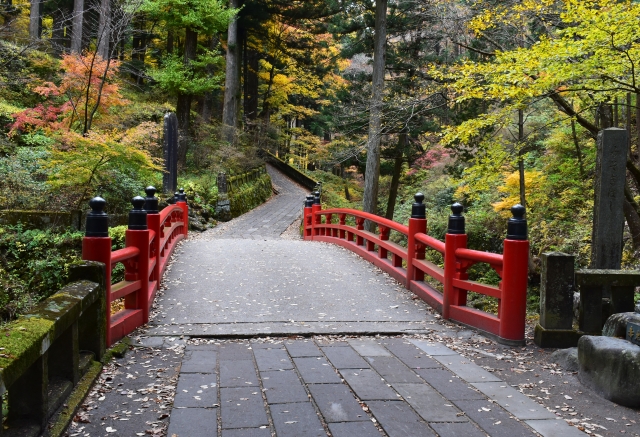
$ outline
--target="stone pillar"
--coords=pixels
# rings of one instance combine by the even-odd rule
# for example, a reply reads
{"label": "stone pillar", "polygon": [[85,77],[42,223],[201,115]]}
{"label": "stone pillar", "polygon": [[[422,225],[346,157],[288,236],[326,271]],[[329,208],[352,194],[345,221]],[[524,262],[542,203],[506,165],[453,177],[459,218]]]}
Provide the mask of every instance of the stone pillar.
{"label": "stone pillar", "polygon": [[628,135],[626,129],[614,128],[608,128],[599,132],[597,140],[597,150],[596,173],[594,192],[594,219],[592,235],[592,248],[590,269],[620,269],[621,263],[623,229],[625,221],[623,210],[625,180],[626,176],[626,163],[628,152]]}
{"label": "stone pillar", "polygon": [[176,115],[173,113],[169,113],[164,116],[164,148],[165,172],[163,175],[163,192],[168,193],[175,192],[177,188],[178,135],[178,121]]}
{"label": "stone pillar", "polygon": [[534,343],[540,347],[564,348],[576,346],[579,336],[572,328],[573,322],[574,267],[575,256],[557,252],[543,253],[541,257],[542,263],[540,293],[540,313],[539,322],[535,328]]}
{"label": "stone pillar", "polygon": [[219,220],[223,221],[227,221],[231,219],[230,202],[228,195],[228,183],[226,174],[222,172],[218,174],[217,180],[218,194],[218,199],[216,207],[216,216]]}

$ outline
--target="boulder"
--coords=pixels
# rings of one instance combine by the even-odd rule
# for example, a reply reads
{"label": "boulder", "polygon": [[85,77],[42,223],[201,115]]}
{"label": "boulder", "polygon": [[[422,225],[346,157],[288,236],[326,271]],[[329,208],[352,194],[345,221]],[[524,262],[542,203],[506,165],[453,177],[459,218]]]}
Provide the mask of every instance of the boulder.
{"label": "boulder", "polygon": [[189,222],[189,228],[190,230],[202,232],[206,230],[204,226],[200,223],[200,220],[193,218],[190,217]]}
{"label": "boulder", "polygon": [[582,383],[606,399],[621,405],[633,408],[640,408],[640,346],[637,346],[626,340],[612,337],[582,336],[578,343],[579,378]]}
{"label": "boulder", "polygon": [[635,312],[627,312],[623,313],[612,314],[607,320],[603,328],[602,334],[603,336],[612,337],[626,338],[627,323],[630,322],[640,324],[640,314]]}
{"label": "boulder", "polygon": [[556,363],[566,371],[572,372],[576,372],[579,370],[578,353],[578,347],[572,347],[574,348],[561,349],[554,352],[550,355],[550,361]]}

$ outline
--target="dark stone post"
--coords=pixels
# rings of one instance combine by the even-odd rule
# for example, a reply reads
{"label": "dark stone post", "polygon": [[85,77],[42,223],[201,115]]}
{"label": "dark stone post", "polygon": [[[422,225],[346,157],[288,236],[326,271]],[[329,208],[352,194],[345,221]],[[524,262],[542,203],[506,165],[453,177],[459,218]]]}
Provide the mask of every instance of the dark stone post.
{"label": "dark stone post", "polygon": [[106,206],[106,201],[100,197],[94,197],[89,203],[92,210],[87,214],[85,236],[88,237],[109,237],[108,229],[109,227],[109,221],[108,216],[104,209]]}
{"label": "dark stone post", "polygon": [[560,348],[575,347],[579,338],[578,333],[573,330],[573,296],[575,288],[574,283],[574,270],[575,256],[557,252],[542,253],[542,263],[540,293],[540,313],[539,322],[535,328],[534,341],[539,347],[547,347]]}
{"label": "dark stone post", "polygon": [[157,197],[155,197],[156,192],[157,192],[156,188],[152,186],[148,186],[145,190],[147,196],[144,200],[144,210],[149,214],[159,214],[159,201]]}
{"label": "dark stone post", "polygon": [[173,113],[169,113],[164,116],[164,146],[165,172],[163,175],[163,192],[170,193],[177,189],[177,162],[178,140],[178,121],[176,115]]}
{"label": "dark stone post", "polygon": [[146,203],[146,199],[140,196],[133,197],[132,203],[134,207],[129,213],[128,224],[128,229],[133,230],[147,230],[147,211],[143,209]]}
{"label": "dark stone post", "polygon": [[216,215],[217,219],[223,221],[227,221],[231,220],[230,201],[228,195],[228,185],[227,176],[225,172],[220,172],[217,177],[218,197],[216,208]]}
{"label": "dark stone post", "polygon": [[590,269],[621,269],[622,238],[625,219],[623,211],[624,189],[626,174],[626,163],[628,152],[628,135],[626,129],[614,128],[608,128],[599,132],[597,142],[596,176],[594,194],[594,219],[592,235],[592,248]]}

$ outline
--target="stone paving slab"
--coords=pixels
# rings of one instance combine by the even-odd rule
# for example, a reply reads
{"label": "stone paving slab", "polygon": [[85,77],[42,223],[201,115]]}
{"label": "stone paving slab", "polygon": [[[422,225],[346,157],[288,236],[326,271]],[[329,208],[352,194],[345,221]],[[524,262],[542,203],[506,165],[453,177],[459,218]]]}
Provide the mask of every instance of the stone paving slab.
{"label": "stone paving slab", "polygon": [[436,435],[432,430],[413,410],[408,404],[400,401],[373,401],[368,403],[369,407],[384,430],[390,437],[412,437],[419,436],[423,437]]}
{"label": "stone paving slab", "polygon": [[220,388],[220,397],[221,419],[223,429],[234,428],[254,428],[268,425],[268,420],[260,390],[255,387],[241,387],[239,388]]}
{"label": "stone paving slab", "polygon": [[322,414],[326,422],[330,423],[335,422],[370,421],[370,419],[357,401],[348,387],[342,384],[310,384],[308,387],[311,394]]}
{"label": "stone paving slab", "polygon": [[585,433],[572,426],[568,425],[564,420],[557,418],[556,419],[536,420],[528,420],[524,422],[537,432],[547,437],[584,437]]}
{"label": "stone paving slab", "polygon": [[307,392],[304,385],[294,370],[289,370],[285,371],[281,371],[261,372],[261,377],[267,402],[271,404],[298,402],[305,402],[309,400]]}
{"label": "stone paving slab", "polygon": [[501,381],[502,382],[472,383],[478,390],[494,400],[506,410],[515,416],[521,419],[555,419],[555,415],[547,410],[543,407],[530,399],[526,396]]}
{"label": "stone paving slab", "polygon": [[501,379],[482,368],[463,356],[457,354],[455,355],[435,356],[434,358],[447,368],[468,382],[480,382],[501,381]]}
{"label": "stone paving slab", "polygon": [[410,384],[401,383],[397,384],[392,384],[393,388],[401,394],[406,402],[427,422],[468,422],[467,418],[445,398],[434,389],[427,384],[421,383],[414,383]]}
{"label": "stone paving slab", "polygon": [[334,367],[338,369],[362,369],[369,368],[369,363],[350,347],[328,346],[330,347],[323,347],[322,350]]}
{"label": "stone paving slab", "polygon": [[382,435],[378,429],[370,422],[347,422],[343,423],[331,423],[328,425],[333,437],[378,437]]}
{"label": "stone paving slab", "polygon": [[298,403],[279,404],[272,407],[271,414],[277,435],[280,437],[326,437],[327,433],[319,419],[311,402]]}
{"label": "stone paving slab", "polygon": [[316,384],[339,383],[341,382],[339,377],[326,358],[322,357],[303,357],[293,359],[303,381],[307,384]]}
{"label": "stone paving slab", "polygon": [[468,400],[463,401],[453,401],[454,404],[463,411],[469,418],[475,422],[488,434],[493,437],[532,437],[536,434],[524,425],[524,424],[513,419],[510,414],[494,403],[483,400]]}
{"label": "stone paving slab", "polygon": [[217,409],[191,408],[174,408],[171,413],[171,417],[167,435],[173,437],[216,436],[218,435],[217,418]]}
{"label": "stone paving slab", "polygon": [[203,374],[181,373],[176,390],[176,395],[174,401],[174,407],[187,408],[210,408],[216,406],[218,400],[217,379],[217,374]]}

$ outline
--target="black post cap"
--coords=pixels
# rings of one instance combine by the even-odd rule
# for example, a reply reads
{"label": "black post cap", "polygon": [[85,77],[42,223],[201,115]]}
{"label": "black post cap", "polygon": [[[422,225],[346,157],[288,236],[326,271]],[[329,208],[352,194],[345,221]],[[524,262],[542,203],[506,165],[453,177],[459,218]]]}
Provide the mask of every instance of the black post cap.
{"label": "black post cap", "polygon": [[511,210],[513,217],[508,220],[507,234],[506,239],[513,240],[527,240],[528,238],[527,222],[524,216],[526,210],[524,206],[517,204],[511,208]]}
{"label": "black post cap", "polygon": [[149,214],[159,214],[159,199],[154,195],[157,191],[155,187],[149,185],[145,190],[147,197],[145,198],[144,209]]}
{"label": "black post cap", "polygon": [[180,193],[176,191],[174,194],[173,201],[174,204],[178,202],[180,200],[179,197]]}
{"label": "black post cap", "polygon": [[187,202],[187,197],[184,191],[184,188],[180,188],[178,195],[178,200],[182,201]]}
{"label": "black post cap", "polygon": [[145,197],[137,196],[132,199],[132,203],[134,207],[130,212],[129,215],[128,229],[133,230],[147,230],[147,212],[144,208],[145,204]]}
{"label": "black post cap", "polygon": [[106,201],[100,197],[94,197],[89,203],[92,210],[87,214],[85,237],[109,237],[108,227],[108,216],[104,210],[106,206]]}
{"label": "black post cap", "polygon": [[320,192],[318,191],[316,191],[313,193],[314,197],[314,204],[318,204],[319,205],[321,204],[320,197]]}
{"label": "black post cap", "polygon": [[414,196],[415,203],[413,203],[412,207],[412,211],[411,218],[422,219],[426,219],[426,207],[423,203],[425,196],[421,193],[416,193]]}
{"label": "black post cap", "polygon": [[452,214],[449,216],[448,225],[448,229],[447,233],[452,234],[465,234],[465,218],[462,214],[464,208],[461,204],[456,202],[451,207]]}
{"label": "black post cap", "polygon": [[314,196],[312,195],[307,195],[306,198],[305,203],[305,207],[312,207],[314,202]]}

